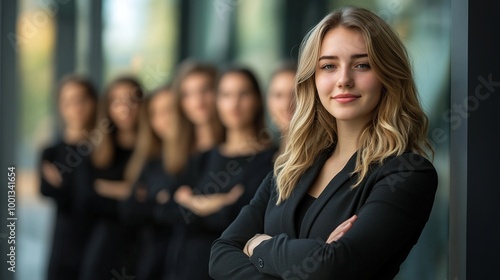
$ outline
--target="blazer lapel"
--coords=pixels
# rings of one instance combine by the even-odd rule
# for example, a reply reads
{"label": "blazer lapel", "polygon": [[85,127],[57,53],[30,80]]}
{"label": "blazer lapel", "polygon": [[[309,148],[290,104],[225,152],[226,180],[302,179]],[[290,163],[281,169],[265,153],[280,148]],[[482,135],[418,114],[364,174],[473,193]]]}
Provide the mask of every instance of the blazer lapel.
{"label": "blazer lapel", "polygon": [[333,150],[332,148],[329,148],[323,151],[315,162],[304,174],[300,179],[297,185],[288,199],[284,201],[282,216],[282,227],[284,230],[284,232],[291,233],[295,233],[289,237],[297,238],[298,234],[295,227],[295,212],[298,205],[311,185],[313,184],[318,175],[326,160],[331,154]]}
{"label": "blazer lapel", "polygon": [[305,238],[308,236],[312,226],[314,223],[316,218],[321,212],[324,206],[329,202],[331,198],[337,191],[341,187],[351,178],[351,172],[354,171],[355,165],[356,163],[357,153],[355,153],[349,160],[341,171],[329,182],[327,186],[316,200],[307,211],[302,223],[300,233],[300,238]]}

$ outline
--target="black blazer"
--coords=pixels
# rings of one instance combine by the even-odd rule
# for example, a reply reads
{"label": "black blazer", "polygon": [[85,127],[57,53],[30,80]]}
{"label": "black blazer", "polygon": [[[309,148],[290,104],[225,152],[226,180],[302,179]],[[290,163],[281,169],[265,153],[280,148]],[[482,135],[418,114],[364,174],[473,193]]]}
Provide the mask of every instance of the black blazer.
{"label": "black blazer", "polygon": [[[398,272],[400,266],[416,243],[430,215],[437,186],[437,174],[432,164],[421,156],[411,153],[389,158],[382,164],[374,164],[360,185],[353,189],[350,187],[356,182],[356,176],[350,176],[354,169],[357,155],[353,155],[346,165],[330,182],[306,213],[301,226],[300,235],[295,231],[294,214],[298,204],[311,186],[332,150],[327,148],[319,157],[315,164],[307,170],[298,183],[290,198],[278,205],[275,181],[271,173],[266,177],[252,201],[242,210],[237,218],[211,247],[210,274],[214,279],[342,279],[393,279]],[[327,237],[338,225],[355,214],[359,215],[351,229],[336,242],[326,244]],[[246,242],[257,233],[264,233],[274,237],[256,247],[250,259],[241,251]]]}

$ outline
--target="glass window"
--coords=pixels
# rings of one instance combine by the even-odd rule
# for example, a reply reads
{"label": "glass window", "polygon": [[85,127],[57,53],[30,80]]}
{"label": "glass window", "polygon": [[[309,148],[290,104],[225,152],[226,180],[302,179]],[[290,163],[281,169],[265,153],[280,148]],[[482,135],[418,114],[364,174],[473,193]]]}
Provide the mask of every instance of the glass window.
{"label": "glass window", "polygon": [[18,279],[38,279],[45,274],[47,254],[51,241],[50,230],[52,223],[52,209],[46,206],[51,202],[39,198],[38,183],[38,160],[42,148],[51,143],[55,135],[57,114],[54,105],[54,83],[54,67],[55,25],[54,17],[58,10],[58,4],[46,1],[30,0],[23,0],[19,2],[17,24],[18,48],[18,63],[20,103],[19,118],[19,139],[16,152],[18,201],[18,216],[23,218],[18,219],[18,228],[22,228],[18,233],[18,267],[24,267],[16,271]]}
{"label": "glass window", "polygon": [[166,83],[171,76],[171,72],[176,62],[178,30],[178,2],[172,0],[168,1],[154,0],[143,1],[137,0],[122,1],[116,0],[106,0],[103,4],[104,77],[106,82],[118,75],[128,73],[136,74],[142,81],[145,88],[151,90]]}

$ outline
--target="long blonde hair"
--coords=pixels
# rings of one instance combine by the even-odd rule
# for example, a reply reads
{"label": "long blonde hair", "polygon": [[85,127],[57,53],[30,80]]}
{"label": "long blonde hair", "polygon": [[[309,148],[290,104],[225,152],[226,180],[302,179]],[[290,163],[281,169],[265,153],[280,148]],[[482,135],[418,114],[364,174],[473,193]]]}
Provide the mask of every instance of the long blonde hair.
{"label": "long blonde hair", "polygon": [[403,44],[391,27],[380,18],[366,9],[346,6],[329,14],[308,33],[301,44],[297,73],[295,82],[296,110],[292,118],[285,152],[277,158],[274,168],[278,194],[277,204],[289,198],[294,188],[303,174],[314,162],[322,151],[335,145],[337,141],[336,119],[324,108],[319,99],[315,83],[315,71],[323,38],[328,31],[338,26],[353,29],[361,33],[365,40],[370,64],[382,84],[382,96],[373,118],[362,131],[358,139],[358,149],[355,169],[352,174],[358,175],[354,188],[360,184],[368,172],[371,164],[381,163],[388,157],[401,154],[407,150],[426,156],[426,150],[433,151],[427,139],[428,120],[420,105],[407,52]]}

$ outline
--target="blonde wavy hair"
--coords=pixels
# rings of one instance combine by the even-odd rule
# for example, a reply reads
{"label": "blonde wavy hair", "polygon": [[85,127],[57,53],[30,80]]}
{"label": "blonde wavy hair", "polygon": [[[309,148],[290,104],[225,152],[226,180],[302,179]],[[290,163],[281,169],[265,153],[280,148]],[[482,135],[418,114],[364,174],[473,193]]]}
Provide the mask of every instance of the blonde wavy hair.
{"label": "blonde wavy hair", "polygon": [[339,26],[356,30],[361,33],[366,43],[368,58],[371,66],[382,84],[382,95],[379,103],[375,110],[373,119],[363,129],[358,139],[358,148],[356,165],[352,175],[357,174],[357,182],[351,187],[356,188],[363,180],[372,164],[381,163],[390,156],[399,155],[406,151],[410,151],[426,156],[427,151],[434,152],[427,139],[428,120],[420,105],[406,48],[391,27],[375,14],[363,8],[348,7],[337,10],[329,14],[308,33],[301,44],[297,73],[295,80],[296,110],[290,124],[288,140],[284,153],[276,159],[274,169],[278,194],[277,205],[289,198],[302,175],[314,162],[322,151],[335,145],[337,141],[336,119],[324,108],[319,99],[315,83],[315,70],[319,58],[321,44],[326,33],[330,30]]}

